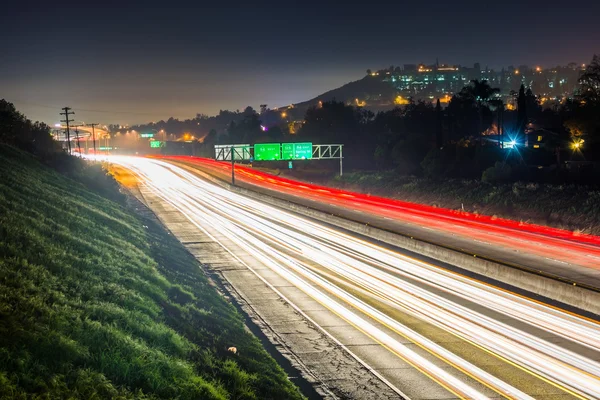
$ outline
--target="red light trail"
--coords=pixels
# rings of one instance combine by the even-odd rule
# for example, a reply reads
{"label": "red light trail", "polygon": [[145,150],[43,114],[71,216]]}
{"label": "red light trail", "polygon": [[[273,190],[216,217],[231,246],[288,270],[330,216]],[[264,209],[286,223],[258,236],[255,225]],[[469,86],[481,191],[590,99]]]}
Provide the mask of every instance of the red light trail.
{"label": "red light trail", "polygon": [[[600,268],[600,237],[555,228],[449,209],[435,207],[382,197],[374,196],[306,183],[276,176],[243,166],[235,165],[236,177],[240,181],[282,193],[316,201],[391,219],[398,220],[449,234],[470,238],[477,241],[552,259],[562,262],[596,269]],[[231,167],[230,163],[195,157],[169,156],[162,159],[197,163],[204,168],[218,173],[230,175]]]}

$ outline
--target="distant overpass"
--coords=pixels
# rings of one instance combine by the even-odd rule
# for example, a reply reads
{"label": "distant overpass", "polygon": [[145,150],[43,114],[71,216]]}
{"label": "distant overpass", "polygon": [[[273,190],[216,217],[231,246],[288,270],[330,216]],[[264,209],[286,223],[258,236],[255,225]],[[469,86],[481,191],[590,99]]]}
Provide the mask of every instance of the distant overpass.
{"label": "distant overpass", "polygon": [[[72,150],[82,152],[88,153],[93,147],[92,127],[85,125],[69,125],[69,135]],[[94,132],[96,144],[96,150],[104,150],[110,146],[110,134],[105,126],[98,125],[94,128]],[[61,142],[67,142],[66,125],[57,124],[53,127],[52,131],[54,139]]]}
{"label": "distant overpass", "polygon": [[[85,125],[80,125],[76,126],[70,125],[69,128],[71,141],[75,141],[78,135],[80,140],[93,140],[92,135],[92,127]],[[67,125],[56,124],[53,128],[53,134],[56,140],[61,141],[67,141],[66,133]],[[110,138],[110,135],[105,126],[98,125],[94,128],[94,132],[97,140]],[[78,132],[76,135],[76,129]]]}

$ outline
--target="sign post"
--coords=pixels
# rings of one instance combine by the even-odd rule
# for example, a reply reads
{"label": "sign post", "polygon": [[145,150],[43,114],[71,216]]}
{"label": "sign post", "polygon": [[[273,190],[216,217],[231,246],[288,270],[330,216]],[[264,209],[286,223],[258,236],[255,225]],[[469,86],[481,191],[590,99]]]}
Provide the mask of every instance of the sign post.
{"label": "sign post", "polygon": [[232,185],[235,186],[235,159],[234,146],[231,146],[231,171],[232,175],[231,179],[232,181]]}
{"label": "sign post", "polygon": [[339,150],[340,152],[340,158],[339,156],[340,164],[340,177],[342,176],[343,172],[343,156],[342,149],[343,151],[343,146],[340,146]]}

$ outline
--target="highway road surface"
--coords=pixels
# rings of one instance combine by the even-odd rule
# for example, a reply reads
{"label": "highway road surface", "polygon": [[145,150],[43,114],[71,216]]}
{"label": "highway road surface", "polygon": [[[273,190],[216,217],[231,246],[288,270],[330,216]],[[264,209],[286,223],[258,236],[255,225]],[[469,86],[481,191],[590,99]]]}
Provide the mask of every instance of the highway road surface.
{"label": "highway road surface", "polygon": [[[241,165],[236,165],[236,185],[253,189],[320,210],[385,229],[488,258],[561,279],[600,290],[600,237],[536,225],[450,210],[340,190],[296,181],[261,172]],[[229,163],[194,157],[172,156],[161,159],[198,168],[224,180],[230,180],[232,167]]]}
{"label": "highway road surface", "polygon": [[[407,374],[391,374],[396,364],[407,364],[419,373],[423,388],[431,384],[447,394],[437,398],[462,398],[477,399],[494,398],[535,399],[600,398],[600,325],[594,321],[423,262],[320,223],[231,192],[169,162],[135,157],[112,157],[112,161],[134,172],[147,190],[178,210],[193,224],[238,258],[269,272],[264,279],[284,280],[327,309],[331,317],[345,320],[349,328],[357,330],[384,351],[371,356],[367,350],[360,358],[368,365],[372,365],[388,383],[413,398],[428,398],[418,388],[405,392]],[[578,244],[570,244],[575,250],[592,244]],[[344,335],[338,331],[331,335]]]}

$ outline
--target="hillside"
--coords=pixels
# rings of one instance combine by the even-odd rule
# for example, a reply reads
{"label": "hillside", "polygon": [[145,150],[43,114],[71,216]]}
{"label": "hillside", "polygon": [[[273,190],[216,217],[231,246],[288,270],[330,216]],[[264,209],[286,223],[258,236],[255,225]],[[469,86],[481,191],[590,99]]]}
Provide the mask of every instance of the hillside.
{"label": "hillside", "polygon": [[[0,304],[0,399],[48,398],[283,399],[298,399],[302,397],[283,371],[244,327],[241,315],[220,296],[202,273],[198,263],[181,244],[156,223],[138,216],[123,206],[91,191],[81,184],[42,165],[30,156],[13,148],[0,145]],[[238,347],[238,355],[226,350],[231,346]]]}
{"label": "hillside", "polygon": [[359,80],[348,83],[338,88],[326,92],[307,101],[295,104],[293,105],[297,110],[296,114],[303,116],[306,111],[309,107],[317,105],[320,101],[324,102],[334,100],[356,105],[356,99],[366,102],[365,108],[377,111],[394,108],[393,100],[395,95],[395,90],[389,83],[382,81],[379,77],[366,76]]}

